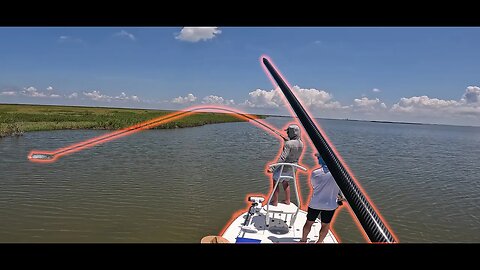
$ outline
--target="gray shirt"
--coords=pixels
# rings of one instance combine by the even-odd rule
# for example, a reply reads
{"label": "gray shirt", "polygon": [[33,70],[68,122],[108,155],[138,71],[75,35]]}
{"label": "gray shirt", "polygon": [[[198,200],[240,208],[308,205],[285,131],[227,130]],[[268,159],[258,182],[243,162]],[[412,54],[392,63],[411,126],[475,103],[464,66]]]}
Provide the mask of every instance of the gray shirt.
{"label": "gray shirt", "polygon": [[[300,139],[300,128],[296,125],[291,125],[287,128],[287,132],[289,140],[284,142],[283,150],[277,162],[278,163],[292,163],[296,164],[298,161],[303,150],[303,143]],[[292,166],[284,166],[283,170],[281,174],[283,176],[293,176]],[[282,166],[277,166],[279,167],[273,168],[274,172],[273,179],[277,181],[280,176],[280,173]]]}
{"label": "gray shirt", "polygon": [[285,142],[282,153],[281,154],[279,158],[278,162],[297,163],[301,154],[303,150],[303,143],[302,141],[298,139],[293,139],[295,140],[290,140]]}

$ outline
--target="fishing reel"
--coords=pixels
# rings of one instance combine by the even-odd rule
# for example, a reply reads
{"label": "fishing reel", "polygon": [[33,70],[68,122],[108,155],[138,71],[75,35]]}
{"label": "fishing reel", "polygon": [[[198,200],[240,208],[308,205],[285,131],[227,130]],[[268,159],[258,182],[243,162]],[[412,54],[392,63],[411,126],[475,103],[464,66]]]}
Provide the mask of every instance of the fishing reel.
{"label": "fishing reel", "polygon": [[258,232],[258,228],[257,230],[253,225],[253,227],[248,225],[252,216],[262,208],[262,203],[265,199],[262,197],[252,196],[248,196],[248,201],[252,202],[252,203],[247,214],[245,218],[245,222],[243,223],[242,230],[246,232],[253,233],[254,233]]}
{"label": "fishing reel", "polygon": [[253,215],[253,212],[258,211],[262,208],[262,201],[263,203],[265,199],[262,197],[253,196],[249,196],[248,199],[248,201],[252,202],[249,212],[252,212]]}
{"label": "fishing reel", "polygon": [[346,198],[341,194],[340,193],[337,197],[337,204],[338,206],[342,206],[343,205],[343,201],[346,201]]}
{"label": "fishing reel", "polygon": [[256,204],[262,203],[265,199],[262,197],[253,196],[249,196],[248,198],[248,202],[249,201],[253,203],[258,203]]}

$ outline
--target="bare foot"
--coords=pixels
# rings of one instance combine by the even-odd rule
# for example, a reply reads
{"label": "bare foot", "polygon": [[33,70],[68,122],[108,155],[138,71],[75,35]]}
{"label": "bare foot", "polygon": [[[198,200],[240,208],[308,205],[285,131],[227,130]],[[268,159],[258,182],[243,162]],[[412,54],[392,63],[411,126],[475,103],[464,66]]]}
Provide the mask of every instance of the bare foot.
{"label": "bare foot", "polygon": [[270,202],[270,205],[275,206],[277,206],[277,202]]}
{"label": "bare foot", "polygon": [[286,202],[288,201],[284,200],[281,202],[287,205],[291,204],[290,203],[290,201]]}
{"label": "bare foot", "polygon": [[302,239],[298,242],[300,243],[304,244],[302,243],[307,243],[307,241]]}

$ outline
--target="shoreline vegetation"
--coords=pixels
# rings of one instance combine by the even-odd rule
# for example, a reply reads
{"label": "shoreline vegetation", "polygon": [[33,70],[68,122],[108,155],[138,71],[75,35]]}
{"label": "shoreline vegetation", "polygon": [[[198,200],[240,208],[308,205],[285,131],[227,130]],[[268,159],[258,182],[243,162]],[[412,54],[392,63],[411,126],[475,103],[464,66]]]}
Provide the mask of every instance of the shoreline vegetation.
{"label": "shoreline vegetation", "polygon": [[[42,105],[0,104],[0,137],[13,136],[21,136],[24,132],[37,131],[86,129],[109,130],[115,130],[123,128],[174,112],[166,110],[140,109],[92,107]],[[211,124],[233,122],[243,122],[246,121],[225,113],[196,113],[190,116],[155,127],[155,129],[167,129],[193,127]],[[266,116],[260,115],[254,115],[261,119],[266,118]]]}

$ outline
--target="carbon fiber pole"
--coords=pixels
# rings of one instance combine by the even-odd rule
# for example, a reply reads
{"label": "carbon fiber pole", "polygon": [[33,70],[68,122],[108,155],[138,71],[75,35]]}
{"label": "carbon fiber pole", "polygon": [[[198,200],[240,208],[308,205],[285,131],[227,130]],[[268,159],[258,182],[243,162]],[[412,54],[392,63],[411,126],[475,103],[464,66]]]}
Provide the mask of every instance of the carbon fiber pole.
{"label": "carbon fiber pole", "polygon": [[263,63],[282,91],[299,119],[322,158],[325,162],[345,197],[371,242],[384,242],[391,243],[396,241],[380,218],[356,184],[334,152],[327,142],[322,134],[280,75],[267,58],[263,58]]}

